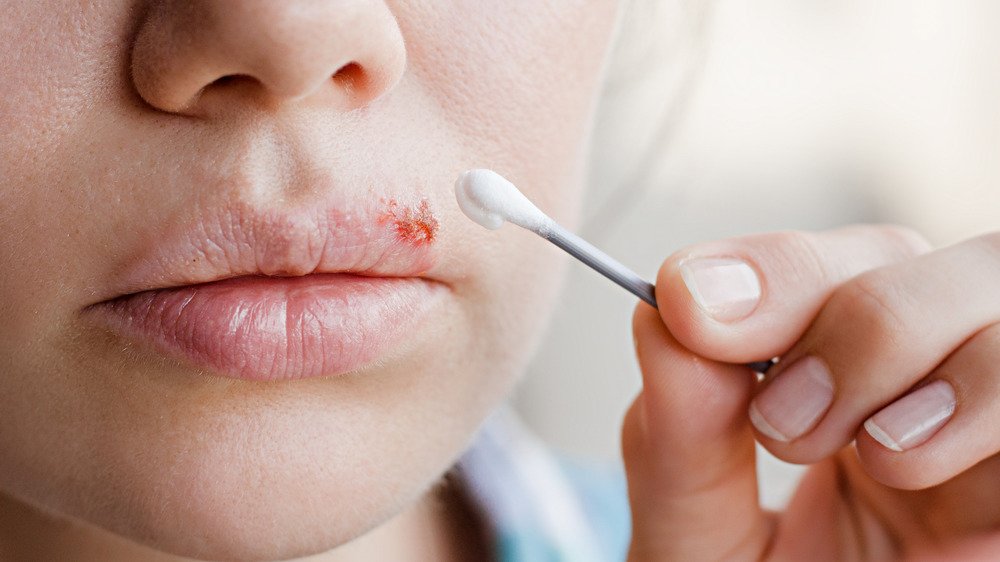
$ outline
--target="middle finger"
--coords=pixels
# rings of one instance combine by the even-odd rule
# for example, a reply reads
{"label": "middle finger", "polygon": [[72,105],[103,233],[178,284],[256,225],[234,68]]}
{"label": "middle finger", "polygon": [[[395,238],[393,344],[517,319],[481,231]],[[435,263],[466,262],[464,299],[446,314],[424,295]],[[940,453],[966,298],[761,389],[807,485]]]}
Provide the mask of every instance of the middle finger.
{"label": "middle finger", "polygon": [[763,444],[779,457],[792,462],[810,463],[826,457],[850,442],[865,419],[923,378],[974,333],[1000,319],[1000,300],[994,290],[1000,281],[1000,236],[990,235],[861,275],[836,290],[804,336],[767,378],[750,408],[750,414]]}

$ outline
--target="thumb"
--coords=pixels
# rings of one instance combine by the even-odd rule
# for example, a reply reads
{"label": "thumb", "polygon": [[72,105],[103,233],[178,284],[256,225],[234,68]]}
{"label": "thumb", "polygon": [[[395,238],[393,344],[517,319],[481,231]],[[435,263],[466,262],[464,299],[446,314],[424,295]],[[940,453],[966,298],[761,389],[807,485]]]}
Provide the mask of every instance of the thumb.
{"label": "thumb", "polygon": [[758,503],[754,442],[746,411],[756,378],[746,367],[720,363],[697,357],[679,344],[667,330],[656,311],[641,303],[634,316],[633,328],[644,387],[626,415],[623,427],[622,444],[632,510],[633,530],[629,561],[760,559],[766,551],[772,534],[772,516],[763,512]]}

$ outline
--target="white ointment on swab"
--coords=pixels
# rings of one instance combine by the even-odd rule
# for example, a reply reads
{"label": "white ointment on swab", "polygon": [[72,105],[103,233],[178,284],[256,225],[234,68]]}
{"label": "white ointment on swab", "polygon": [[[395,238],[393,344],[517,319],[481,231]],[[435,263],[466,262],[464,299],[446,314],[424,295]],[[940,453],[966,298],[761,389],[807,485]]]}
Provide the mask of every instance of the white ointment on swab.
{"label": "white ointment on swab", "polygon": [[654,286],[608,255],[559,225],[539,209],[519,191],[517,187],[497,173],[487,169],[474,169],[462,173],[456,182],[456,198],[461,209],[472,220],[489,229],[497,229],[505,222],[510,222],[536,233],[564,250],[579,260],[656,308]]}
{"label": "white ointment on swab", "polygon": [[484,169],[474,169],[462,173],[456,183],[456,198],[461,209],[469,218],[488,229],[493,230],[500,228],[504,222],[510,222],[534,232],[542,230],[553,221],[524,196],[516,186],[495,172]]}
{"label": "white ointment on swab", "polygon": [[[518,190],[516,186],[497,173],[486,169],[473,169],[462,173],[456,182],[455,188],[458,204],[466,216],[488,229],[495,230],[507,222],[518,225],[543,237],[655,308],[657,304],[653,285],[619,262],[561,226],[540,210]],[[763,373],[773,364],[774,360],[751,363],[747,365],[756,372]]]}

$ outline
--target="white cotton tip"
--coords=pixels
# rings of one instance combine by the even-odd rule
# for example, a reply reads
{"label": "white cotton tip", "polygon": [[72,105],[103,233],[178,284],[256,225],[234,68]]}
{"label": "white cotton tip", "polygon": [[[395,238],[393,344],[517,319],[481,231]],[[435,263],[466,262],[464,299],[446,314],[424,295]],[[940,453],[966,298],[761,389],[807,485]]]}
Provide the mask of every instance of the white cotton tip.
{"label": "white cotton tip", "polygon": [[486,169],[473,169],[462,173],[456,182],[456,197],[459,205],[466,216],[488,229],[497,229],[506,221],[536,232],[544,230],[550,219],[520,192],[516,186],[497,173]]}

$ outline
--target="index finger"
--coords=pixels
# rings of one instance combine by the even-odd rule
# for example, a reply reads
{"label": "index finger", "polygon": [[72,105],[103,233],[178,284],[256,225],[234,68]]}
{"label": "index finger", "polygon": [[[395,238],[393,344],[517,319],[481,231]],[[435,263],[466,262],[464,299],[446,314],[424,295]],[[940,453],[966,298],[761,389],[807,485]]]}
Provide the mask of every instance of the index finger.
{"label": "index finger", "polygon": [[666,260],[657,276],[656,295],[662,320],[680,343],[697,354],[718,361],[744,363],[782,355],[800,338],[836,287],[866,271],[905,260],[930,250],[930,245],[916,233],[900,227],[864,225],[816,233],[784,232],[755,235],[696,245],[675,254]]}

